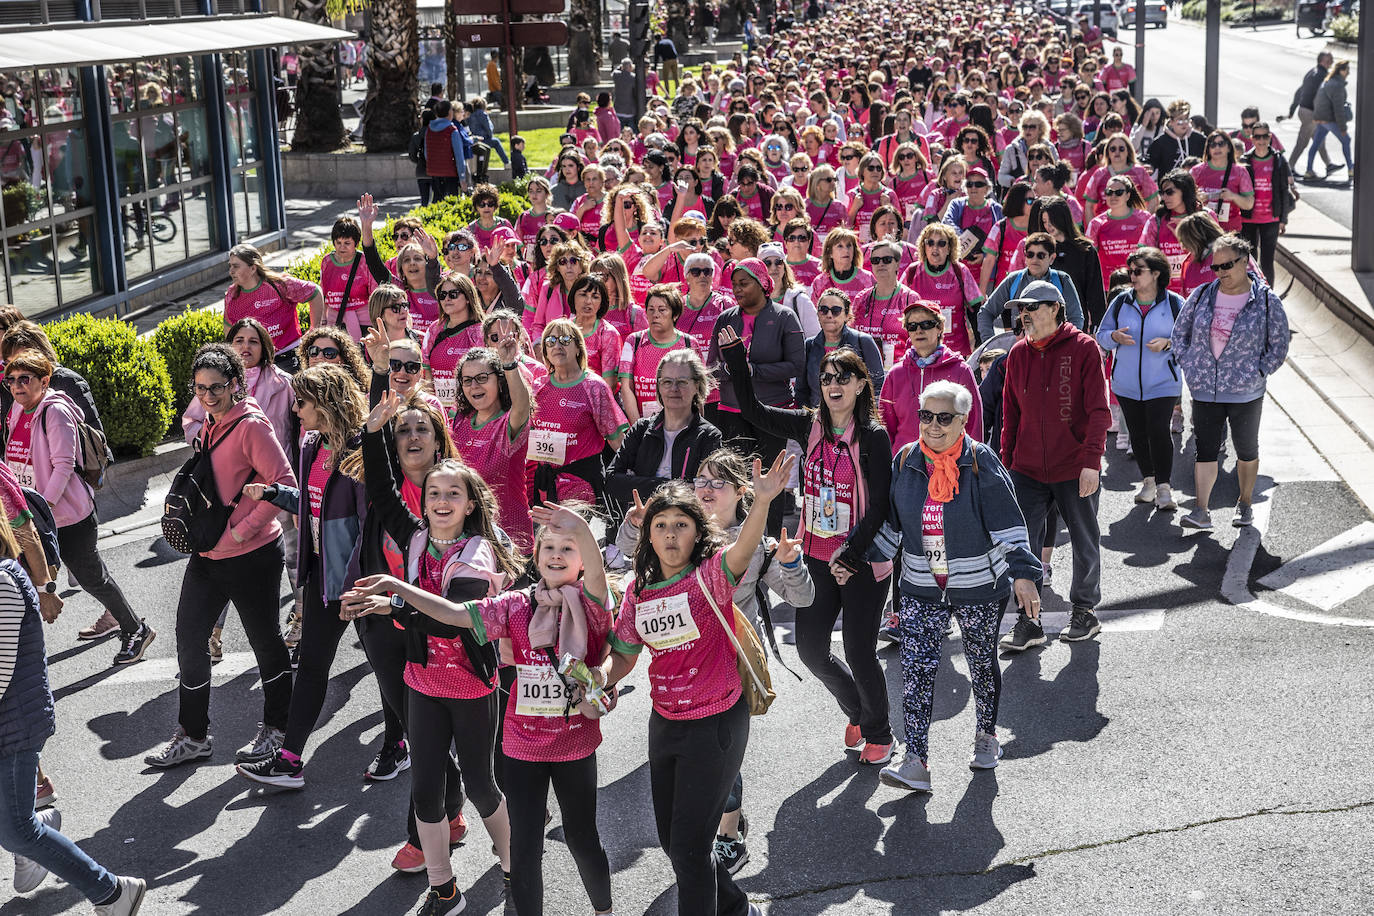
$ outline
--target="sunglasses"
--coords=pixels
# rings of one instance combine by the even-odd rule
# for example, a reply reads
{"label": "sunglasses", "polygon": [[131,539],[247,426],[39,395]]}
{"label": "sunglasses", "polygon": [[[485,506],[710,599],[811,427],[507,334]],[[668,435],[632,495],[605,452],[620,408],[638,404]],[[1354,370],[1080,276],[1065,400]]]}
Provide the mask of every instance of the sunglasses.
{"label": "sunglasses", "polygon": [[836,179],[832,177],[825,177],[819,179],[819,183],[834,183]]}
{"label": "sunglasses", "polygon": [[941,239],[928,239],[925,243],[925,247],[929,248],[944,249],[949,247],[949,243],[947,239],[939,238]]}
{"label": "sunglasses", "polygon": [[1134,278],[1151,272],[1148,268],[1138,267],[1128,268],[1128,275]]}
{"label": "sunglasses", "polygon": [[688,275],[692,277],[710,277],[714,272],[713,268],[699,268],[689,268],[687,271]]}
{"label": "sunglasses", "polygon": [[570,256],[566,256],[557,260],[558,266],[569,266],[578,265],[582,262],[576,257]]}
{"label": "sunglasses", "polygon": [[403,302],[401,303],[396,303],[386,306],[387,310],[399,313],[407,313],[411,310],[408,302]]}
{"label": "sunglasses", "polygon": [[3,384],[7,389],[14,385],[25,387],[37,381],[35,377],[26,374],[12,377],[7,377],[3,379]]}
{"label": "sunglasses", "polygon": [[551,335],[543,338],[543,342],[546,347],[549,347],[557,345],[568,346],[574,342],[574,338],[570,335]]}
{"label": "sunglasses", "polygon": [[1170,194],[1179,193],[1179,188],[1172,186],[1167,187],[1160,187],[1160,195],[1166,195]]}
{"label": "sunglasses", "polygon": [[[203,395],[218,396],[230,387],[230,383],[225,382],[221,383],[217,383],[207,386],[196,384],[191,385],[192,393],[198,396]],[[8,378],[4,380],[7,387],[13,382],[18,382],[22,384],[28,384],[23,380],[27,379],[32,380],[27,376],[21,376],[12,380]]]}
{"label": "sunglasses", "polygon": [[770,269],[783,267],[783,260],[779,258],[770,258],[762,260],[765,266]]}
{"label": "sunglasses", "polygon": [[1225,262],[1213,262],[1212,267],[1213,271],[1222,271],[1229,270],[1239,264],[1243,259],[1239,258],[1235,258]]}
{"label": "sunglasses", "polygon": [[1223,149],[1231,145],[1229,141],[1218,139],[1220,140],[1215,140],[1208,144],[1208,148]]}
{"label": "sunglasses", "polygon": [[819,315],[838,317],[845,312],[845,306],[835,305],[833,306],[818,306],[816,310]]}
{"label": "sunglasses", "polygon": [[1111,188],[1104,190],[1104,196],[1112,197],[1119,196],[1123,196],[1128,194],[1127,190],[1123,188]]}
{"label": "sunglasses", "polygon": [[537,243],[539,247],[551,247],[557,244],[561,240],[553,237],[545,237],[539,239]]}
{"label": "sunglasses", "polygon": [[784,210],[790,212],[795,211],[796,209],[795,205],[790,203],[780,202],[774,205],[774,210]]}
{"label": "sunglasses", "polygon": [[1032,162],[1039,161],[1051,161],[1051,157],[1043,153],[1033,153],[1028,156],[1028,160]]}
{"label": "sunglasses", "polygon": [[870,258],[872,265],[888,265],[897,263],[900,260],[898,256],[888,255],[884,256],[874,256]]}
{"label": "sunglasses", "polygon": [[924,319],[926,320],[907,322],[904,328],[910,333],[933,330],[939,327],[941,322],[937,319]]}
{"label": "sunglasses", "polygon": [[846,369],[837,373],[825,372],[820,373],[819,378],[819,383],[823,386],[827,386],[833,384],[838,384],[843,385],[848,383],[856,377],[854,372]]}
{"label": "sunglasses", "polygon": [[980,138],[973,136],[967,136],[960,139],[960,144],[978,143]]}
{"label": "sunglasses", "polygon": [[399,372],[403,371],[407,374],[412,375],[418,374],[422,368],[422,363],[418,361],[405,361],[393,358],[389,360],[389,367],[391,372]]}
{"label": "sunglasses", "polygon": [[307,350],[307,356],[312,359],[323,356],[326,359],[332,360],[339,358],[341,351],[339,348],[326,346],[322,347],[315,345],[311,345]]}
{"label": "sunglasses", "polygon": [[1051,258],[1052,254],[1047,251],[1032,251],[1028,250],[1024,253],[1027,260],[1046,260]]}
{"label": "sunglasses", "polygon": [[402,230],[395,233],[395,237],[396,241],[404,243],[409,241],[413,237],[411,232],[408,230]]}
{"label": "sunglasses", "polygon": [[493,377],[494,373],[488,371],[479,374],[461,377],[461,385],[466,388],[472,386],[484,386]]}
{"label": "sunglasses", "polygon": [[700,489],[704,489],[708,488],[718,490],[724,489],[728,485],[726,480],[701,476],[697,476],[692,481],[695,488]]}
{"label": "sunglasses", "polygon": [[972,189],[986,188],[990,186],[988,182],[974,181],[972,182],[966,182],[966,187]]}
{"label": "sunglasses", "polygon": [[948,427],[958,418],[965,415],[949,412],[943,412],[937,413],[924,409],[918,410],[918,418],[921,425],[928,425],[934,422],[938,422],[941,427]]}
{"label": "sunglasses", "polygon": [[465,295],[460,289],[452,289],[450,290],[441,290],[436,292],[436,299],[441,302],[448,299],[452,299],[456,300]]}
{"label": "sunglasses", "polygon": [[484,209],[495,208],[498,204],[494,201],[482,201],[473,203],[478,209]]}
{"label": "sunglasses", "polygon": [[294,400],[294,405],[297,410],[301,409],[308,403],[306,399],[301,397],[296,397]]}
{"label": "sunglasses", "polygon": [[1268,140],[1271,138],[1271,134],[1267,132],[1254,132],[1252,135],[1252,140],[1256,141],[1263,140]]}
{"label": "sunglasses", "polygon": [[1042,306],[1049,307],[1051,303],[1045,303],[1037,301],[1030,301],[1022,305],[1021,308],[1022,313],[1032,313],[1038,311]]}
{"label": "sunglasses", "polygon": [[856,154],[850,154],[848,155],[841,155],[840,159],[846,162],[858,160],[860,156]]}
{"label": "sunglasses", "polygon": [[794,173],[799,174],[804,173],[808,171],[808,167],[802,166],[795,166],[790,170]]}
{"label": "sunglasses", "polygon": [[897,156],[898,161],[905,161],[917,159],[914,153],[907,152],[909,153],[902,153]]}

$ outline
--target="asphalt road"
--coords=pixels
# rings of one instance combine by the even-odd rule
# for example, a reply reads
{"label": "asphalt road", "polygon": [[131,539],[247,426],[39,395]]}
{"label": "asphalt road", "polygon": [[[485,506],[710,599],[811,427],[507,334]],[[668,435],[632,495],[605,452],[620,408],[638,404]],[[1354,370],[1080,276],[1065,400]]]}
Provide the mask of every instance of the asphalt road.
{"label": "asphalt road", "polygon": [[[1367,699],[1374,628],[1334,623],[1374,623],[1374,523],[1273,401],[1266,404],[1258,528],[1241,535],[1228,524],[1236,487],[1229,467],[1214,497],[1215,534],[1182,534],[1173,520],[1131,503],[1136,471],[1122,453],[1110,448],[1101,507],[1106,631],[1095,641],[1073,646],[1057,641],[1005,661],[999,729],[1007,754],[997,771],[974,774],[966,768],[973,728],[972,700],[959,642],[951,638],[940,675],[931,737],[934,795],[909,795],[886,787],[840,748],[843,718],[816,681],[774,672],[781,695],[768,716],[755,722],[745,769],[751,860],[739,876],[743,887],[774,916],[947,913],[1364,913],[1374,889],[1370,871],[1356,864],[1374,831],[1374,783],[1364,745],[1374,721]],[[320,726],[307,749],[307,788],[295,793],[252,786],[232,772],[232,752],[254,732],[261,698],[240,626],[231,624],[213,690],[214,760],[165,773],[145,768],[141,757],[169,736],[175,716],[174,609],[184,562],[148,538],[114,547],[106,558],[134,604],[161,631],[144,663],[116,672],[107,667],[114,645],[77,646],[74,632],[96,615],[89,597],[77,592],[47,636],[60,725],[43,758],[58,790],[65,830],[108,867],[150,879],[145,915],[408,914],[426,889],[423,875],[393,875],[389,859],[402,841],[407,778],[372,786],[360,779],[381,732],[376,685],[351,634],[344,640]],[[656,843],[648,794],[645,737],[643,671],[604,731],[599,824],[614,872],[617,914],[675,913],[671,869]],[[480,823],[469,809],[472,833],[452,858],[471,913],[499,912],[500,876]],[[549,914],[591,913],[564,844],[554,802],[545,868]],[[0,903],[0,916],[45,916],[90,912],[74,891],[50,879],[37,892]],[[900,673],[896,651],[884,649],[899,735]],[[1069,550],[1061,545],[1055,559],[1055,592],[1067,590]],[[1051,632],[1068,616],[1062,597],[1046,597]],[[0,852],[0,899],[10,898],[10,858]],[[1174,481],[1190,493],[1191,464],[1181,457]],[[783,613],[784,655],[802,671],[786,638],[791,616]]]}
{"label": "asphalt road", "polygon": [[[1317,54],[1328,46],[1329,37],[1296,36],[1291,23],[1254,29],[1221,27],[1219,43],[1218,119],[1221,126],[1231,130],[1239,127],[1242,108],[1256,105],[1289,151],[1293,148],[1299,128],[1296,118],[1277,123],[1276,116],[1285,115],[1304,74],[1315,64]],[[1145,30],[1145,97],[1157,97],[1166,104],[1176,96],[1190,100],[1195,113],[1204,113],[1205,86],[1206,34],[1201,25],[1174,17],[1166,28]],[[1352,222],[1352,187],[1337,180],[1346,176],[1343,171],[1332,176],[1333,180],[1299,184],[1299,189],[1305,201],[1349,229]],[[1127,63],[1134,63],[1136,34],[1133,28],[1119,31]],[[1338,140],[1328,137],[1326,145],[1333,162],[1342,163]],[[1352,77],[1350,85],[1352,101],[1357,85]],[[1306,151],[1298,171],[1305,170]],[[1319,158],[1316,173],[1324,172]],[[1333,50],[1337,58],[1349,55]]]}

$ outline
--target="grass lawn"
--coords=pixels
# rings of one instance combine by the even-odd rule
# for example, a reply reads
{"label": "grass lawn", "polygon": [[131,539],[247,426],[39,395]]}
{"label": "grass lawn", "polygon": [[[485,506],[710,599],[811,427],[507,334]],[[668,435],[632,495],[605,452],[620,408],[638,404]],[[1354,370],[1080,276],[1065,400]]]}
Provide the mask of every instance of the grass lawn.
{"label": "grass lawn", "polygon": [[542,172],[555,158],[560,148],[558,138],[565,130],[555,127],[523,131],[519,135],[525,139],[525,154],[528,165],[532,170]]}

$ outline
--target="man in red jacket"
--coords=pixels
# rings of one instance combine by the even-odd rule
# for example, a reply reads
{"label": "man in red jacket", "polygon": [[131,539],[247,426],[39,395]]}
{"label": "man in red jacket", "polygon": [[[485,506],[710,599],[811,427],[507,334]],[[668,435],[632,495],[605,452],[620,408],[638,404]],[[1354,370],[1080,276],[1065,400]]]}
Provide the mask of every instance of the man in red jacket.
{"label": "man in red jacket", "polygon": [[[1100,549],[1097,513],[1100,469],[1110,417],[1107,388],[1099,349],[1093,338],[1066,321],[1062,295],[1052,283],[1037,281],[1027,284],[1020,297],[1010,303],[1025,329],[1025,337],[1013,346],[1006,359],[1002,461],[1011,474],[1031,544],[1043,544],[1046,514],[1053,503],[1070,530],[1074,561],[1070,593],[1071,621],[1061,638],[1072,642],[1088,639],[1101,630],[1094,611],[1100,600]],[[1001,642],[1003,648],[1015,652],[1046,642],[1041,624],[1021,613],[1014,627]]]}

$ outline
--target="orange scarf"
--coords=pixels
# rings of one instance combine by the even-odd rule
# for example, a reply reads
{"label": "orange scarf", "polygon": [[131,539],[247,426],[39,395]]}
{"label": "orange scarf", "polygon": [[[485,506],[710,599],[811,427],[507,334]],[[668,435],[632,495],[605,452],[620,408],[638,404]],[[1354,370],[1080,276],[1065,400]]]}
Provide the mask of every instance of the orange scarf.
{"label": "orange scarf", "polygon": [[929,496],[939,503],[948,503],[959,490],[959,474],[957,460],[962,452],[963,442],[962,438],[943,452],[932,452],[922,440],[919,444],[922,453],[932,465],[928,490]]}

